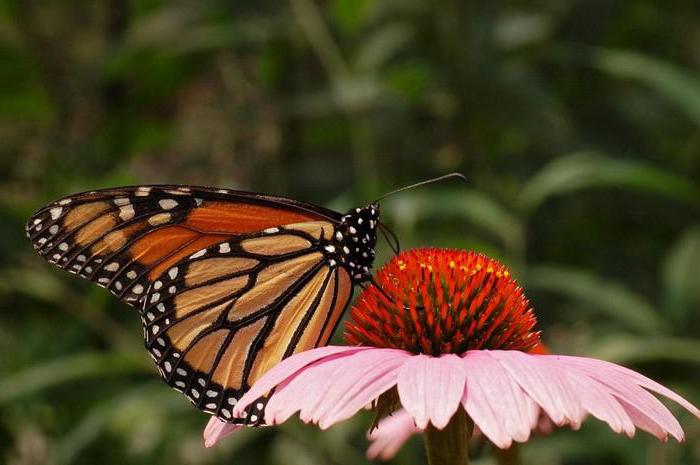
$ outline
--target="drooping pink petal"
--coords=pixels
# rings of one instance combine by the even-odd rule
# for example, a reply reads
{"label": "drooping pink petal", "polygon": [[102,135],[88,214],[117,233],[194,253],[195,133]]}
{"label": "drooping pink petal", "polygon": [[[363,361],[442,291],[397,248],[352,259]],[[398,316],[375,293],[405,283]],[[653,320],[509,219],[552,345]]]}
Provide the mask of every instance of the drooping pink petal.
{"label": "drooping pink petal", "polygon": [[301,370],[306,366],[320,360],[330,357],[342,357],[350,355],[354,353],[373,349],[369,347],[327,346],[302,352],[285,359],[268,371],[258,380],[254,384],[239,400],[233,410],[233,416],[237,417],[252,403],[289,377]]}
{"label": "drooping pink petal", "polygon": [[224,437],[242,428],[242,425],[235,425],[221,420],[212,415],[203,432],[204,443],[206,448],[212,447]]}
{"label": "drooping pink petal", "polygon": [[523,442],[527,440],[535,423],[533,402],[513,379],[508,371],[501,366],[497,359],[493,358],[488,351],[472,351],[466,355],[462,361],[467,377],[467,388],[463,400],[463,405],[474,422],[489,439],[500,447],[505,448],[509,447],[512,440]]}
{"label": "drooping pink petal", "polygon": [[466,377],[460,358],[452,353],[437,358],[424,355],[416,355],[406,360],[399,371],[398,378],[398,392],[402,405],[414,418],[417,426],[422,429],[426,428],[429,422],[439,429],[444,428],[457,410],[464,392]]}
{"label": "drooping pink petal", "polygon": [[693,405],[681,396],[662,385],[630,369],[607,361],[589,358],[572,356],[557,356],[561,359],[569,364],[580,366],[586,366],[592,368],[602,376],[606,374],[615,374],[625,376],[634,381],[639,385],[651,391],[664,396],[677,403],[683,407],[696,417],[700,419],[700,410]]}
{"label": "drooping pink petal", "polygon": [[653,420],[646,414],[627,402],[623,399],[618,399],[619,402],[623,407],[630,418],[636,426],[661,440],[661,441],[666,442],[668,438],[668,432],[661,427],[657,422]]}
{"label": "drooping pink petal", "polygon": [[414,434],[422,432],[415,424],[412,416],[406,410],[402,409],[381,420],[376,428],[367,435],[371,443],[366,454],[370,460],[388,460],[394,457],[398,451],[409,438]]}
{"label": "drooping pink petal", "polygon": [[[351,365],[348,370],[341,373],[337,382],[329,393],[325,408],[316,410],[314,420],[318,420],[319,426],[324,429],[335,423],[348,418],[375,400],[382,394],[396,385],[399,369],[404,362],[413,356],[409,353],[394,349],[377,349],[371,354],[361,353],[354,357]],[[346,382],[349,388],[343,390],[336,387]],[[366,355],[372,356],[365,359]]]}
{"label": "drooping pink petal", "polygon": [[[526,441],[544,412],[559,425],[568,424],[576,428],[589,413],[605,422],[615,431],[632,436],[636,426],[664,440],[668,434],[682,442],[683,432],[678,422],[664,405],[646,389],[659,393],[679,402],[694,414],[699,411],[675,393],[632,371],[609,363],[585,358],[523,353],[518,351],[488,350],[469,351],[460,358],[453,354],[436,357],[411,354],[402,350],[365,347],[327,347],[291,356],[266,373],[237,404],[234,414],[238,414],[261,395],[275,390],[264,411],[267,424],[281,423],[298,411],[303,421],[318,423],[322,429],[347,418],[374,402],[381,394],[397,385],[400,401],[418,428],[423,429],[430,424],[442,429],[459,407],[460,401],[480,431],[499,447],[509,447],[513,441]],[[217,420],[211,422],[204,434],[208,444],[213,444],[222,436],[237,428]],[[394,451],[409,433],[403,433],[390,442],[385,436],[372,451],[386,450],[383,444],[390,444]]]}
{"label": "drooping pink petal", "polygon": [[[640,413],[646,416],[648,422],[655,422],[660,429],[670,434],[679,441],[683,441],[684,434],[680,425],[671,412],[655,397],[637,383],[636,377],[632,377],[620,370],[601,370],[599,364],[589,363],[581,358],[573,362],[570,358],[565,361],[559,360],[561,364],[565,364],[597,381],[608,388],[611,393],[619,400],[623,400]],[[543,357],[552,357],[556,359],[557,356],[539,356]],[[626,408],[627,414],[631,412]]]}
{"label": "drooping pink petal", "polygon": [[545,356],[527,354],[517,351],[508,351],[496,350],[488,352],[509,372],[510,375],[520,386],[547,414],[557,425],[569,424],[576,429],[586,415],[574,394],[575,391],[570,381],[562,371],[538,359]]}
{"label": "drooping pink petal", "polygon": [[576,370],[562,365],[561,369],[566,371],[576,391],[576,395],[579,399],[584,409],[595,417],[607,423],[613,431],[620,433],[624,432],[627,436],[632,437],[635,432],[634,424],[628,415],[626,410],[610,392],[606,386],[602,385],[595,380]]}
{"label": "drooping pink petal", "polygon": [[292,415],[302,410],[302,420],[308,423],[308,411],[314,409],[317,404],[323,400],[325,394],[334,380],[334,375],[340,368],[347,357],[328,357],[307,366],[296,374],[278,385],[265,410],[265,419],[268,424],[275,424],[284,422]]}
{"label": "drooping pink petal", "polygon": [[370,351],[360,351],[341,357],[330,357],[320,360],[291,376],[278,387],[268,403],[265,413],[265,420],[269,423],[280,423],[299,410],[302,421],[318,423],[321,428],[325,428],[352,415],[396,384],[396,370],[410,354],[394,349],[375,349]]}

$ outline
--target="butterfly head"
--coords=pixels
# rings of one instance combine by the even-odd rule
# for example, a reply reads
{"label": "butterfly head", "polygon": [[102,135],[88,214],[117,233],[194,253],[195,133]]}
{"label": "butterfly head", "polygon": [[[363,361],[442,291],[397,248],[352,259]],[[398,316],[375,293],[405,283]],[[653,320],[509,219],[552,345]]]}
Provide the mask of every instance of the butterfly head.
{"label": "butterfly head", "polygon": [[345,214],[336,229],[335,240],[335,248],[338,252],[339,261],[349,269],[354,282],[362,282],[368,280],[371,275],[371,271],[375,257],[375,248],[377,240],[377,229],[379,225],[379,204],[371,204],[364,207],[352,209]]}

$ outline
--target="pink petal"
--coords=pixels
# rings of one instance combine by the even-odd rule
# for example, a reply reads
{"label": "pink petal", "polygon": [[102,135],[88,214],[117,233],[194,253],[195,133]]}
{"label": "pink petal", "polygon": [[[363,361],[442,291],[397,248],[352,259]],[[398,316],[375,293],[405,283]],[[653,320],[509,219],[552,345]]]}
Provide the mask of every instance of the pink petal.
{"label": "pink petal", "polygon": [[371,460],[388,460],[394,457],[398,451],[409,438],[413,435],[421,432],[415,425],[413,418],[406,410],[402,409],[381,420],[378,425],[368,436],[371,442],[366,455]]}
{"label": "pink petal", "polygon": [[595,417],[607,423],[614,432],[621,433],[623,432],[630,437],[634,436],[635,430],[634,424],[628,415],[626,410],[618,401],[616,397],[611,394],[609,389],[595,380],[566,366],[561,366],[561,369],[565,370],[571,380],[577,395],[584,409]]}
{"label": "pink petal", "polygon": [[[642,429],[649,430],[648,422],[654,422],[662,430],[668,432],[679,441],[684,440],[684,434],[679,423],[669,410],[656,398],[637,384],[635,377],[631,377],[623,371],[607,369],[596,360],[579,357],[574,360],[569,357],[564,360],[560,358],[560,362],[587,375],[606,387],[619,400],[623,400],[627,404],[646,416],[645,427],[639,424]],[[537,356],[541,357],[558,357],[556,356]],[[631,410],[625,409],[629,415]]]}
{"label": "pink petal", "polygon": [[244,427],[241,425],[235,425],[221,420],[216,417],[212,416],[206,426],[203,435],[206,448],[212,447],[224,437]]}
{"label": "pink petal", "polygon": [[664,386],[628,368],[606,361],[582,357],[568,356],[560,356],[558,357],[572,364],[590,366],[601,373],[615,373],[627,376],[641,386],[666,397],[676,402],[698,418],[700,418],[700,410],[682,397]]}
{"label": "pink petal", "polygon": [[309,365],[295,375],[278,385],[266,408],[265,417],[267,423],[274,424],[282,423],[298,411],[303,410],[302,421],[310,422],[308,411],[314,408],[321,401],[333,382],[335,373],[348,357],[329,357]]}
{"label": "pink petal", "polygon": [[275,386],[281,383],[286,379],[292,376],[298,371],[310,364],[328,357],[341,357],[350,355],[357,352],[372,349],[368,347],[326,346],[299,353],[283,360],[258,379],[247,393],[241,397],[233,410],[233,416],[238,417],[248,406],[259,398],[267,393]]}
{"label": "pink petal", "polygon": [[424,430],[430,421],[438,430],[444,428],[457,410],[465,388],[466,377],[460,358],[452,353],[437,358],[424,355],[415,355],[405,361],[398,374],[398,391],[402,406],[414,417],[417,427]]}
{"label": "pink petal", "polygon": [[467,376],[467,389],[463,399],[464,407],[474,422],[487,437],[499,447],[508,448],[513,440],[523,442],[527,440],[536,420],[534,414],[537,410],[534,403],[514,380],[508,371],[501,366],[497,359],[493,358],[488,351],[471,351],[462,360]]}
{"label": "pink petal", "polygon": [[321,360],[300,370],[280,385],[266,406],[265,418],[267,423],[280,423],[299,410],[300,418],[306,422],[317,422],[321,428],[326,428],[333,424],[349,417],[396,384],[396,370],[409,354],[403,351],[391,349],[374,349],[358,352],[342,357],[331,357]]}
{"label": "pink petal", "polygon": [[658,438],[659,440],[666,442],[668,437],[668,433],[647,415],[622,399],[619,399],[619,402],[623,407],[636,426]]}
{"label": "pink petal", "polygon": [[318,420],[319,425],[323,430],[332,424],[350,417],[370,403],[374,401],[382,394],[397,384],[398,368],[412,355],[402,350],[386,349],[376,349],[355,356],[348,368],[340,373],[333,384],[333,389],[329,391],[322,409],[317,409],[314,416],[314,420]]}
{"label": "pink petal", "polygon": [[497,351],[488,351],[490,355],[497,359],[500,363],[527,394],[531,398],[538,404],[556,424],[561,425],[568,423],[575,428],[579,426],[585,415],[578,400],[574,394],[575,390],[566,375],[557,367],[547,363],[540,359],[541,356],[531,355],[516,351]]}

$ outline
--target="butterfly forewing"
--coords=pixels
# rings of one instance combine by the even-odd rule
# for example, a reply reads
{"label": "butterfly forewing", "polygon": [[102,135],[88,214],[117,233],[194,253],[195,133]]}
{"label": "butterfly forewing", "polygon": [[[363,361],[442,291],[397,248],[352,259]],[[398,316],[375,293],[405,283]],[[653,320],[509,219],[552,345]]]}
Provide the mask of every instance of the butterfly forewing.
{"label": "butterfly forewing", "polygon": [[84,193],[57,201],[36,213],[27,224],[27,234],[34,246],[43,257],[58,266],[108,289],[131,306],[142,299],[143,293],[153,280],[172,264],[198,250],[224,240],[233,234],[244,234],[269,228],[280,224],[320,220],[335,220],[339,214],[321,208],[281,198],[234,191],[176,186],[146,186],[140,187],[113,189]]}

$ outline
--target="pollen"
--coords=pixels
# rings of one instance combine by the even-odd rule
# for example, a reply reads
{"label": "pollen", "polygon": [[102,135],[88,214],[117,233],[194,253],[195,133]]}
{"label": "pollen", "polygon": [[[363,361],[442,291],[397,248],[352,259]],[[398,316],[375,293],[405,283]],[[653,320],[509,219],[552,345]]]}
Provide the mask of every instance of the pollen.
{"label": "pollen", "polygon": [[512,350],[529,351],[541,344],[539,333],[534,330],[536,318],[528,300],[508,269],[499,262],[480,253],[447,249],[425,248],[402,252],[380,269],[375,279],[376,284],[365,288],[352,309],[345,327],[345,337],[348,344],[401,349],[414,353],[437,355],[448,353],[461,354],[472,349]]}

